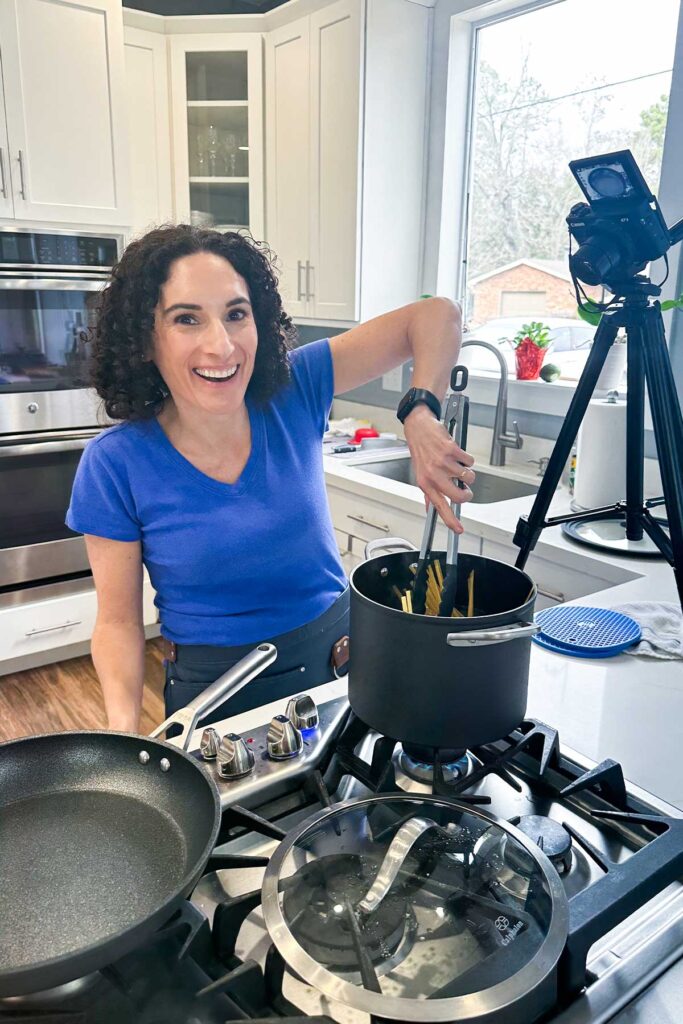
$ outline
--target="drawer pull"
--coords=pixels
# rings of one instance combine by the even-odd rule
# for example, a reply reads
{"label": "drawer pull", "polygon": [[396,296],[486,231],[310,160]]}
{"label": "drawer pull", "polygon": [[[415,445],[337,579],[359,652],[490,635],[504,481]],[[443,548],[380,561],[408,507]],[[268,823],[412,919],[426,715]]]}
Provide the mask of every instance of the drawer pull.
{"label": "drawer pull", "polygon": [[378,524],[373,522],[361,515],[348,514],[347,517],[352,520],[368,526],[381,532],[388,534],[391,528],[387,525]]}
{"label": "drawer pull", "polygon": [[565,594],[561,593],[555,593],[544,589],[537,585],[537,593],[542,596],[559,603],[563,603],[567,600]]}
{"label": "drawer pull", "polygon": [[25,636],[29,637],[34,635],[46,633],[80,624],[82,620],[68,620],[61,624],[51,626],[37,629],[33,629],[25,633]]}

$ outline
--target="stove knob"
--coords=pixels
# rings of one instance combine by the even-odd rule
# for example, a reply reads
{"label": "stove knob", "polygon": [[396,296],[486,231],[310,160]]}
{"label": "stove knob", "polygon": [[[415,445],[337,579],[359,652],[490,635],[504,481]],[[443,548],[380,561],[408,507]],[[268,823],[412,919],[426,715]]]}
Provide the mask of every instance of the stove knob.
{"label": "stove knob", "polygon": [[255,761],[253,752],[238,734],[231,733],[224,736],[218,751],[218,772],[221,778],[229,780],[242,778],[247,775],[253,770]]}
{"label": "stove knob", "polygon": [[319,722],[318,710],[314,701],[308,694],[301,694],[290,699],[287,705],[286,716],[297,730],[304,731],[314,729],[318,726]]}
{"label": "stove knob", "polygon": [[220,737],[216,729],[209,727],[204,730],[200,744],[200,750],[202,759],[208,761],[216,758],[220,744]]}
{"label": "stove knob", "polygon": [[299,754],[303,746],[303,741],[301,733],[285,715],[277,715],[272,720],[269,727],[267,737],[267,745],[269,757],[274,760],[283,760],[295,757]]}

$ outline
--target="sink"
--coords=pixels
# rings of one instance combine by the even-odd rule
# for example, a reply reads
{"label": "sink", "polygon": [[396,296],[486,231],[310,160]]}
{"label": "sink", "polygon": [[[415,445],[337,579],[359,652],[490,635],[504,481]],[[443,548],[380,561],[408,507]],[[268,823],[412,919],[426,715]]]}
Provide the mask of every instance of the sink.
{"label": "sink", "polygon": [[[535,483],[518,481],[509,477],[477,470],[475,482],[472,487],[474,503],[494,503],[537,493],[538,487]],[[354,467],[362,471],[403,483],[416,485],[411,457],[400,457],[380,461],[354,462]]]}

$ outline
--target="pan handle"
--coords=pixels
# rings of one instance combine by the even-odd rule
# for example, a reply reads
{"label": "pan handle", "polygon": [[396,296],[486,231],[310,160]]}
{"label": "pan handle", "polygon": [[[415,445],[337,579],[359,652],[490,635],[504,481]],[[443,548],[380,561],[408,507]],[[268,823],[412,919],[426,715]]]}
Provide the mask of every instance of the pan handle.
{"label": "pan handle", "polygon": [[263,643],[250,652],[221,676],[187,705],[175,712],[150,733],[150,738],[156,738],[170,726],[176,724],[182,727],[182,732],[168,741],[187,751],[193,733],[198,724],[227,698],[233,695],[275,660],[277,656],[277,649],[273,644]]}
{"label": "pan handle", "polygon": [[368,541],[365,546],[365,558],[368,559],[375,556],[379,551],[413,551],[417,552],[414,544],[403,538],[389,537],[382,537]]}
{"label": "pan handle", "polygon": [[466,646],[480,646],[497,644],[535,635],[540,631],[540,627],[535,623],[521,623],[508,627],[504,627],[498,630],[484,630],[466,631],[447,634],[446,641],[449,646],[457,647]]}

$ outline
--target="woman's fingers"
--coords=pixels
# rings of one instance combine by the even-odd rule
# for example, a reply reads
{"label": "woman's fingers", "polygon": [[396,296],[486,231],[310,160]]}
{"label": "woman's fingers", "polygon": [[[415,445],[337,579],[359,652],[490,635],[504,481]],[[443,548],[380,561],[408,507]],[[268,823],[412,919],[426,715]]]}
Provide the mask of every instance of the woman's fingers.
{"label": "woman's fingers", "polygon": [[429,495],[430,501],[436,509],[440,517],[447,527],[452,530],[457,534],[464,533],[464,528],[451,509],[450,501],[443,495],[435,492],[433,496]]}

